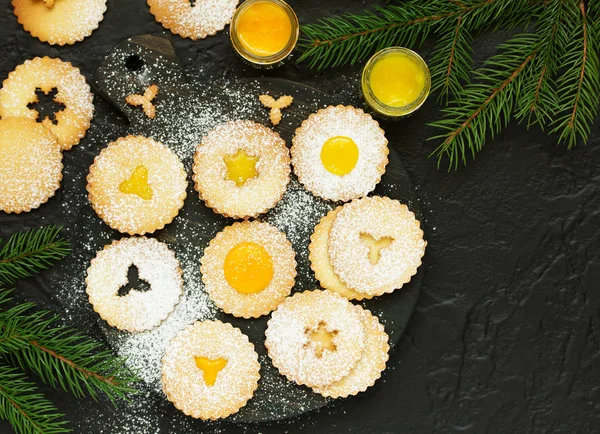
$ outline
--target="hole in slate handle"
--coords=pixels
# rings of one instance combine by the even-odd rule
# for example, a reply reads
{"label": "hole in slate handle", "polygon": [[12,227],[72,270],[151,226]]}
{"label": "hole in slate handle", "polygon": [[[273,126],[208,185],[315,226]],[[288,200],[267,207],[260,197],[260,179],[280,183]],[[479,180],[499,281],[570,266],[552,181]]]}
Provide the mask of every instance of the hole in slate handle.
{"label": "hole in slate handle", "polygon": [[141,57],[137,55],[131,55],[125,60],[125,65],[128,70],[133,72],[138,71],[144,67],[145,63]]}

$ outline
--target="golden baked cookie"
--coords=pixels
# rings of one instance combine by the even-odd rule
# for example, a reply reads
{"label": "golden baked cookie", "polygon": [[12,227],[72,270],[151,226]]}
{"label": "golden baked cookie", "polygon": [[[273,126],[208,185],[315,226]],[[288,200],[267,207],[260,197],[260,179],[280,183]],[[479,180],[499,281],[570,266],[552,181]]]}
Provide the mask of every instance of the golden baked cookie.
{"label": "golden baked cookie", "polygon": [[375,196],[354,200],[339,210],[331,226],[329,238],[329,258],[334,271],[341,281],[351,289],[369,296],[377,296],[401,288],[403,284],[408,283],[421,264],[421,259],[424,254],[426,245],[420,223],[406,205],[386,197]]}
{"label": "golden baked cookie", "polygon": [[205,287],[214,303],[227,313],[240,317],[249,318],[266,315],[276,308],[290,293],[294,285],[296,274],[295,252],[284,234],[268,223],[244,221],[235,223],[217,234],[206,249],[201,260],[201,270]]}
{"label": "golden baked cookie", "polygon": [[290,106],[293,102],[293,97],[289,95],[284,95],[276,99],[272,95],[263,94],[259,96],[259,100],[263,106],[270,109],[269,117],[272,125],[277,126],[280,122],[282,118],[282,114],[281,110],[286,108]]}
{"label": "golden baked cookie", "polygon": [[43,0],[12,0],[14,12],[19,22],[28,33],[44,42],[54,45],[72,44],[90,36],[102,20],[107,8],[106,4],[107,0],[57,0],[51,1]]}
{"label": "golden baked cookie", "polygon": [[364,345],[364,329],[361,318],[350,302],[336,293],[329,291],[314,290],[297,293],[285,300],[273,313],[267,325],[265,344],[274,366],[291,381],[311,387],[324,387],[340,380],[348,375],[362,356]]}
{"label": "golden baked cookie", "polygon": [[55,135],[63,150],[68,150],[79,142],[85,135],[90,126],[94,111],[93,96],[84,76],[80,73],[79,69],[57,58],[38,57],[26,61],[11,72],[0,90],[0,117],[21,117],[38,120],[39,112],[27,106],[38,101],[36,93],[38,89],[47,94],[56,89],[55,101],[64,105],[64,109],[55,114],[56,123],[47,117],[41,121],[42,125]]}
{"label": "golden baked cookie", "polygon": [[[152,329],[166,319],[176,306],[182,293],[183,279],[179,263],[174,254],[165,244],[151,238],[141,237],[119,239],[104,247],[91,262],[87,272],[86,289],[90,302],[97,313],[111,326],[131,332],[139,332]],[[139,279],[149,283],[148,291],[141,291],[137,288],[127,288],[129,270],[132,266],[137,268]],[[129,290],[126,294],[122,293],[124,287]]]}
{"label": "golden baked cookie", "polygon": [[324,288],[336,292],[350,300],[361,300],[372,297],[354,290],[345,285],[338,277],[335,273],[329,259],[329,233],[334,220],[337,214],[343,207],[340,206],[330,212],[322,218],[315,228],[310,240],[309,249],[309,259],[311,264],[311,268],[320,284]]}
{"label": "golden baked cookie", "polygon": [[253,345],[241,331],[229,324],[218,321],[203,321],[189,326],[177,334],[169,343],[162,361],[162,379],[163,389],[169,400],[180,410],[189,416],[206,420],[224,418],[239,411],[253,395],[260,377],[260,365]]}
{"label": "golden baked cookie", "polygon": [[37,208],[55,194],[60,185],[62,178],[62,154],[60,146],[53,135],[41,125],[32,120],[23,118],[5,118],[0,121],[0,211],[17,214]]}
{"label": "golden baked cookie", "polygon": [[362,355],[357,364],[347,376],[336,382],[321,388],[317,387],[313,388],[314,391],[326,397],[339,398],[357,394],[374,385],[381,375],[386,366],[386,363],[389,357],[388,354],[390,348],[388,343],[389,337],[380,323],[377,317],[373,315],[370,311],[364,309],[360,306],[353,306],[360,316],[364,327],[365,345]]}
{"label": "golden baked cookie", "polygon": [[162,228],[173,220],[183,206],[186,195],[187,179],[183,165],[176,155],[168,148],[152,139],[139,136],[127,136],[109,144],[95,159],[87,178],[88,183],[87,188],[91,204],[98,216],[114,229],[131,235],[150,233]]}
{"label": "golden baked cookie", "polygon": [[213,208],[216,212],[232,218],[244,218],[255,217],[267,211],[276,205],[283,196],[290,178],[290,156],[284,140],[276,133],[263,125],[246,120],[223,123],[212,130],[203,138],[194,156],[193,177],[197,191],[208,207]]}
{"label": "golden baked cookie", "polygon": [[147,0],[151,12],[155,17],[156,20],[173,33],[185,38],[189,38],[193,40],[202,39],[215,34],[219,31],[223,30],[227,24],[229,24],[240,0],[196,0],[192,2],[189,0]]}
{"label": "golden baked cookie", "polygon": [[291,150],[292,165],[300,182],[315,195],[332,201],[347,201],[364,196],[373,190],[380,181],[388,161],[388,141],[378,123],[368,114],[351,106],[329,106],[309,116],[296,131]]}

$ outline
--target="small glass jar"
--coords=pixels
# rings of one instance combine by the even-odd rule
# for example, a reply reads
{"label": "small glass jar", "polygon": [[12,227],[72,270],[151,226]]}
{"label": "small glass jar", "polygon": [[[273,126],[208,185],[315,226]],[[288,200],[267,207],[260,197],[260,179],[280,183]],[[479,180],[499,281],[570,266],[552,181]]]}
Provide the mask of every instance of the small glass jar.
{"label": "small glass jar", "polygon": [[[363,70],[361,84],[363,96],[366,102],[376,113],[385,117],[395,119],[410,115],[421,107],[429,95],[431,88],[431,77],[429,69],[424,60],[415,52],[409,49],[401,47],[392,47],[381,50],[373,55],[366,64]],[[392,104],[382,101],[376,94],[372,85],[372,73],[376,65],[384,59],[390,59],[391,56],[406,58],[409,62],[412,61],[416,70],[422,73],[422,88],[414,100],[405,104]],[[389,76],[388,80],[393,79]]]}
{"label": "small glass jar", "polygon": [[[244,59],[254,67],[265,69],[270,69],[281,65],[290,55],[294,50],[298,41],[299,35],[299,24],[298,19],[293,9],[284,0],[245,0],[237,9],[232,19],[230,27],[230,37],[232,45],[236,52]],[[289,39],[285,44],[282,49],[276,52],[268,52],[265,54],[258,54],[259,49],[254,49],[246,44],[240,34],[240,21],[245,13],[249,12],[252,8],[268,6],[272,5],[279,14],[280,10],[289,20],[291,29]],[[260,26],[253,26],[254,30]],[[255,16],[264,16],[255,13]],[[272,26],[269,26],[269,30],[272,30]]]}

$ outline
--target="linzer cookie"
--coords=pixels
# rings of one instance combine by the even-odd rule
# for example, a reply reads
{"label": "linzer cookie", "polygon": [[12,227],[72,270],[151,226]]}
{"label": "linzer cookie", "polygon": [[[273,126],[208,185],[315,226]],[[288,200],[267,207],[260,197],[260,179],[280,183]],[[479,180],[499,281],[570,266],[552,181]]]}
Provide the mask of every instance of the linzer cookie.
{"label": "linzer cookie", "polygon": [[63,165],[61,148],[52,134],[40,124],[32,120],[24,118],[5,118],[0,121],[0,210],[9,213],[16,213],[27,212],[38,207],[52,197],[60,186]]}
{"label": "linzer cookie", "polygon": [[265,344],[274,366],[291,381],[311,387],[324,387],[339,381],[350,373],[362,356],[364,345],[364,327],[361,317],[350,302],[334,292],[316,290],[297,293],[283,302],[273,314],[267,325]]}
{"label": "linzer cookie", "polygon": [[380,181],[388,161],[388,143],[383,131],[372,117],[361,110],[352,106],[329,106],[309,116],[296,131],[291,150],[292,164],[300,182],[315,195],[328,200],[339,201],[347,201],[364,196],[373,190]]}
{"label": "linzer cookie", "polygon": [[274,207],[282,198],[290,178],[290,157],[285,142],[277,133],[262,125],[251,121],[232,121],[217,126],[204,137],[195,154],[193,170],[196,189],[208,207],[213,208],[215,212],[234,218],[245,218],[256,217]]}
{"label": "linzer cookie", "polygon": [[39,114],[35,109],[28,106],[39,101],[36,93],[38,89],[47,94],[56,89],[55,102],[65,105],[63,109],[55,114],[55,121],[47,117],[41,120],[42,125],[50,131],[57,139],[63,150],[68,150],[79,142],[85,135],[90,126],[94,111],[93,96],[84,76],[80,73],[79,69],[57,58],[37,57],[32,60],[28,60],[11,72],[0,90],[0,117],[21,117],[38,120]]}
{"label": "linzer cookie", "polygon": [[284,234],[268,223],[246,221],[228,226],[211,241],[204,253],[201,270],[205,288],[216,305],[227,313],[246,318],[257,317],[268,314],[280,304],[290,293],[296,277],[296,264],[294,250]]}
{"label": "linzer cookie", "polygon": [[[149,330],[160,324],[172,312],[179,300],[182,290],[183,280],[179,263],[174,254],[166,245],[152,238],[136,237],[120,239],[107,246],[92,260],[87,272],[86,284],[89,300],[96,312],[110,325],[119,329],[134,332]],[[148,283],[150,288],[144,292],[136,288],[124,288],[129,284],[128,279],[129,270],[132,266],[137,268],[139,279]],[[123,288],[128,289],[127,293],[122,292]]]}
{"label": "linzer cookie", "polygon": [[19,22],[28,33],[44,42],[54,45],[65,45],[81,41],[92,34],[102,20],[107,8],[105,0],[12,0],[14,12]]}
{"label": "linzer cookie", "polygon": [[163,389],[169,400],[180,410],[189,416],[206,420],[223,418],[239,411],[253,395],[257,388],[260,375],[260,365],[253,345],[241,331],[231,325],[217,321],[204,321],[188,326],[173,338],[166,349],[162,362],[162,379]]}
{"label": "linzer cookie", "polygon": [[173,33],[185,38],[189,38],[193,40],[202,39],[215,34],[219,31],[223,30],[227,24],[229,24],[240,0],[196,0],[192,2],[189,0],[147,0],[151,13],[155,16],[156,20]]}

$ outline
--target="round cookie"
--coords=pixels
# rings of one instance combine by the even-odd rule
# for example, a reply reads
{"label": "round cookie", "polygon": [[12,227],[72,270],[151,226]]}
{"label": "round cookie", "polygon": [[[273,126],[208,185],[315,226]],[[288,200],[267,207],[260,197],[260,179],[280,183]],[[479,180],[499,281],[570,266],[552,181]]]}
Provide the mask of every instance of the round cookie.
{"label": "round cookie", "polygon": [[260,365],[253,345],[241,331],[229,324],[218,321],[203,321],[189,326],[177,334],[169,343],[162,361],[162,377],[163,389],[169,400],[186,415],[204,420],[224,418],[238,411],[251,399],[257,387],[260,376]]}
{"label": "round cookie", "polygon": [[85,135],[90,126],[94,111],[93,96],[84,76],[80,73],[79,69],[57,58],[37,57],[26,61],[11,72],[0,90],[0,117],[23,117],[38,121],[39,113],[34,109],[30,109],[28,105],[39,101],[35,92],[39,89],[46,94],[57,88],[55,101],[64,105],[64,109],[55,114],[56,124],[47,117],[41,121],[43,126],[53,133],[64,150],[68,150],[79,142]]}
{"label": "round cookie", "polygon": [[216,305],[227,313],[244,318],[255,318],[270,313],[289,295],[294,285],[296,274],[295,252],[284,234],[268,223],[244,221],[227,227],[214,238],[206,249],[201,260],[201,272],[205,288]]}
{"label": "round cookie", "polygon": [[329,239],[329,258],[334,271],[341,281],[352,289],[370,296],[375,296],[394,291],[410,281],[411,277],[416,274],[426,247],[420,223],[404,204],[386,197],[375,196],[355,200],[345,205],[338,213],[331,227]]}
{"label": "round cookie", "polygon": [[295,172],[300,182],[315,195],[328,200],[337,201],[347,201],[364,196],[373,190],[380,181],[388,161],[388,142],[377,121],[360,109],[341,105],[328,107],[310,115],[296,131],[291,149],[291,157]]}
{"label": "round cookie", "polygon": [[69,45],[82,40],[92,34],[102,20],[107,8],[106,4],[107,0],[12,0],[14,12],[19,22],[28,33],[44,42],[54,45]]}
{"label": "round cookie", "polygon": [[361,300],[371,297],[350,288],[343,283],[335,273],[329,259],[329,250],[328,246],[330,229],[337,214],[342,208],[341,206],[331,211],[322,218],[315,228],[310,240],[309,249],[309,259],[311,264],[311,268],[320,284],[324,288],[336,292],[350,300]]}
{"label": "round cookie", "polygon": [[386,366],[388,358],[389,346],[389,337],[380,323],[377,317],[373,315],[370,311],[364,309],[360,306],[354,306],[355,310],[359,313],[364,327],[365,335],[365,347],[362,356],[356,365],[348,375],[339,381],[321,388],[315,387],[314,391],[326,397],[336,398],[345,397],[363,392],[368,388],[374,385],[381,375]]}
{"label": "round cookie", "polygon": [[197,191],[208,207],[213,208],[215,212],[234,218],[246,218],[255,217],[267,211],[276,205],[283,196],[290,178],[290,157],[285,142],[277,133],[262,125],[251,121],[244,120],[224,123],[211,130],[202,140],[194,156],[193,177]]}
{"label": "round cookie", "polygon": [[186,195],[187,180],[183,164],[173,152],[159,142],[140,136],[128,136],[109,144],[95,159],[87,178],[88,183],[87,188],[91,204],[97,215],[113,229],[132,235],[150,233],[162,228],[173,220],[183,206]]}
{"label": "round cookie", "polygon": [[61,149],[54,136],[41,125],[30,119],[18,118],[5,118],[0,121],[0,210],[9,213],[16,213],[27,212],[38,207],[52,197],[60,186],[62,178],[62,154]]}
{"label": "round cookie", "polygon": [[[166,245],[152,238],[135,237],[124,238],[106,246],[91,262],[87,271],[86,290],[91,304],[100,317],[110,325],[119,329],[134,332],[149,330],[157,326],[168,317],[178,303],[182,291],[183,281],[179,263],[174,254]],[[142,292],[132,287],[127,294],[120,295],[120,290],[128,284],[128,272],[131,266],[136,266],[140,279],[150,284],[150,289]]]}
{"label": "round cookie", "polygon": [[155,16],[156,20],[173,33],[185,38],[189,38],[193,40],[202,39],[215,34],[219,31],[223,30],[227,24],[229,24],[240,0],[195,0],[194,6],[190,0],[147,0],[151,13]]}
{"label": "round cookie", "polygon": [[273,313],[267,325],[265,345],[274,366],[291,381],[310,387],[324,387],[340,380],[349,374],[362,355],[364,346],[364,328],[360,316],[349,301],[335,292],[315,290],[297,293],[285,300]]}

